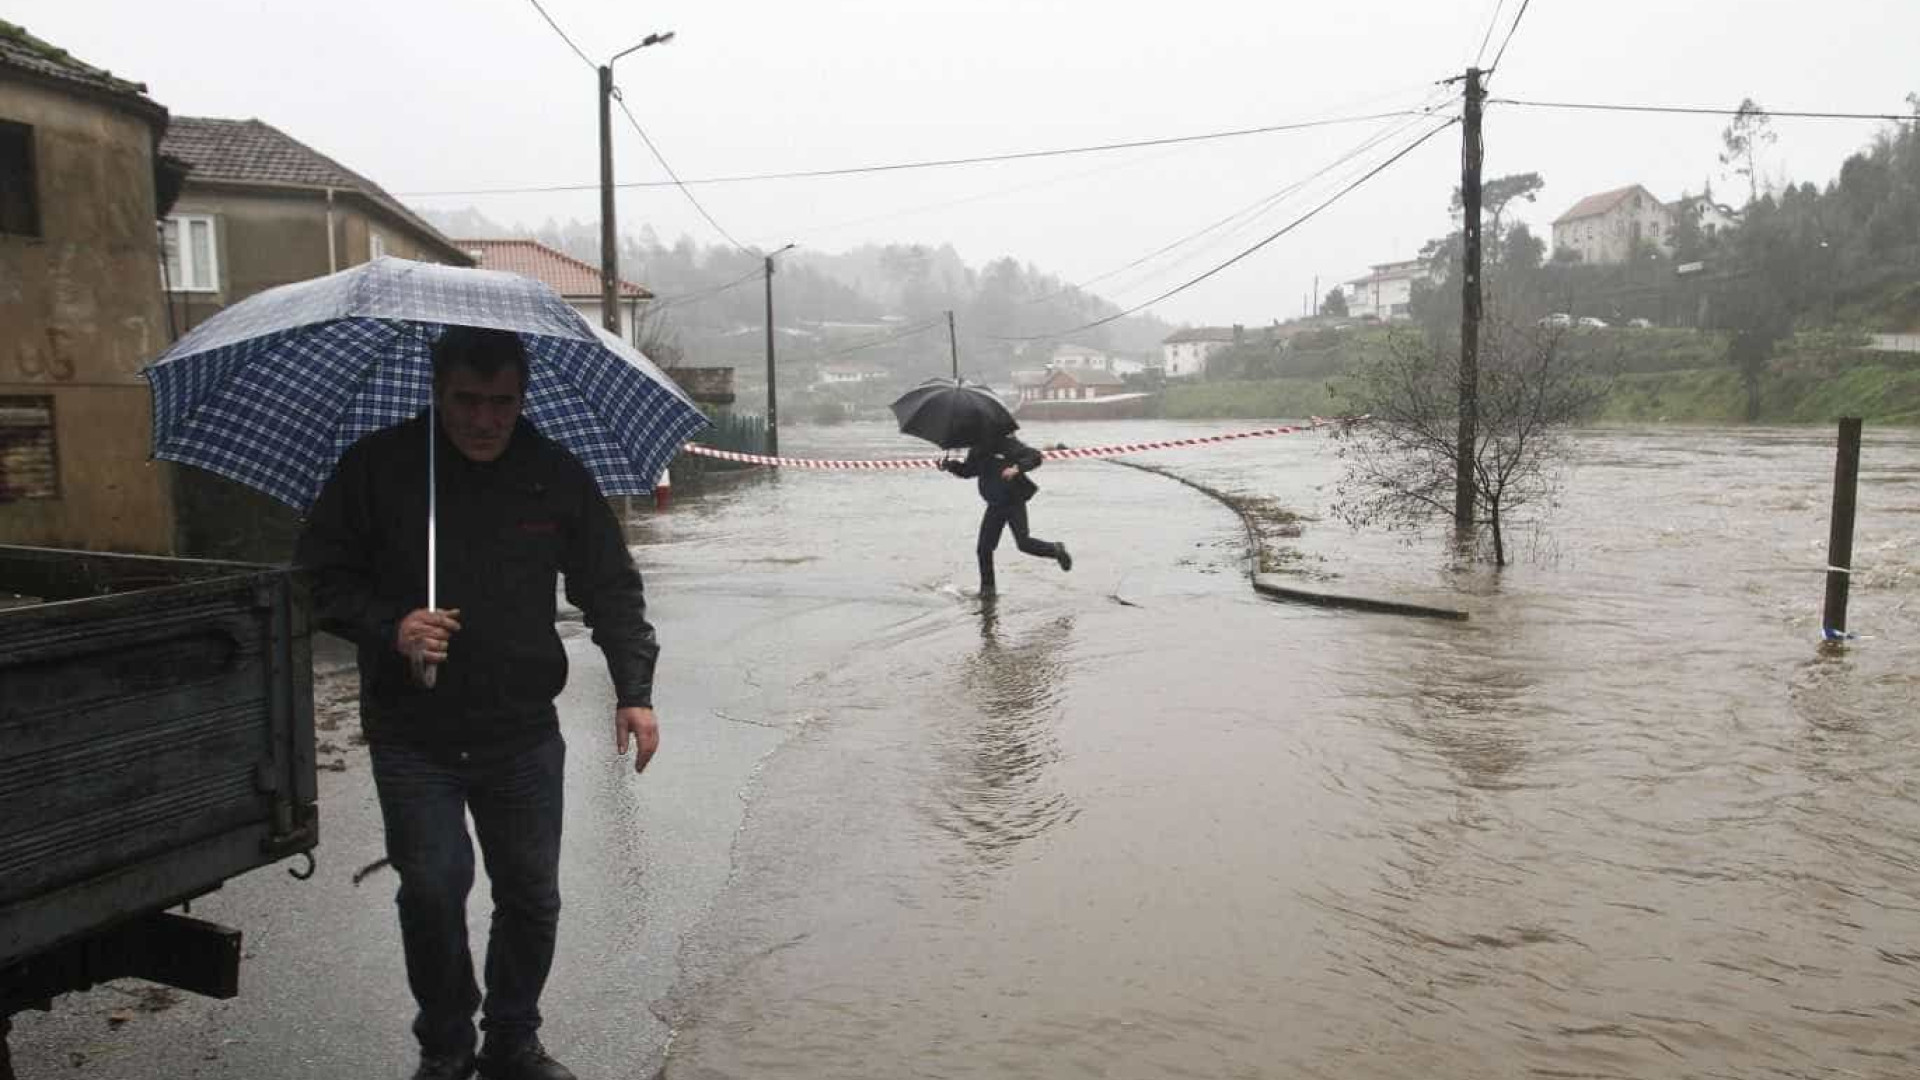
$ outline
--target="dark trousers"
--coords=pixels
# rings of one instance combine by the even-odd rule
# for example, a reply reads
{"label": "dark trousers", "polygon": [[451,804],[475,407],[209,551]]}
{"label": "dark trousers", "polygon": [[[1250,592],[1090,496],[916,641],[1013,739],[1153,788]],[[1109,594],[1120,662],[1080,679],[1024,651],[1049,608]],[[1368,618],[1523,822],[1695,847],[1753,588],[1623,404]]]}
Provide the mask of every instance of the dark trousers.
{"label": "dark trousers", "polygon": [[981,587],[984,591],[995,589],[994,555],[1004,529],[1011,528],[1019,551],[1034,556],[1052,558],[1056,555],[1055,545],[1049,542],[1035,539],[1030,536],[1026,504],[1022,502],[989,503],[982,518],[977,545]]}
{"label": "dark trousers", "polygon": [[[538,1003],[552,964],[560,906],[558,876],[563,806],[564,743],[558,733],[523,753],[469,765],[402,745],[374,744],[370,752],[385,827],[387,854],[400,879],[397,900],[409,985],[418,1007],[413,1030],[425,1054],[454,1054],[474,1048],[473,1012],[480,1007],[489,1042],[508,1045],[531,1036],[542,1023]],[[470,810],[492,888],[493,914],[485,964],[485,999],[476,985],[467,931],[466,903],[476,868],[466,824]]]}

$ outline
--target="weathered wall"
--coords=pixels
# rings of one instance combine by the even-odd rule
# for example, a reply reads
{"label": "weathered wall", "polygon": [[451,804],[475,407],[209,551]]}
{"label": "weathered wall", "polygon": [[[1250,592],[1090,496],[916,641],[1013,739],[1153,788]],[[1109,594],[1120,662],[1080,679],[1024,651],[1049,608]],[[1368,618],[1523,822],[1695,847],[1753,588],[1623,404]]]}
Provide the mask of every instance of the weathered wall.
{"label": "weathered wall", "polygon": [[164,317],[159,281],[153,174],[154,131],[147,119],[91,98],[74,96],[0,74],[0,118],[33,126],[41,222],[39,237],[0,236],[0,395],[53,396],[60,485],[58,498],[0,502],[0,542],[158,553],[170,551],[173,528],[168,469],[148,464],[151,401],[138,369],[164,345]]}

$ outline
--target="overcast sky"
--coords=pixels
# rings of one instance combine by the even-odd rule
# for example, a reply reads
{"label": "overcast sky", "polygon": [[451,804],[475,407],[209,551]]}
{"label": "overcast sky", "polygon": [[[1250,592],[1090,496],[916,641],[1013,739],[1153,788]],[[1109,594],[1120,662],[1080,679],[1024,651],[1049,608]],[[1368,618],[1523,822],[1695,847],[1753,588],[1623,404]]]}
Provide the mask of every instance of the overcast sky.
{"label": "overcast sky", "polygon": [[[1176,136],[1417,107],[1473,61],[1491,24],[1490,64],[1523,0],[1185,0],[941,0],[542,0],[548,12],[595,63],[658,30],[678,37],[620,60],[615,77],[639,120],[682,178],[844,167]],[[597,183],[596,76],[525,0],[181,0],[12,0],[3,16],[84,59],[141,82],[176,115],[263,119],[422,207],[473,206],[506,225],[598,216],[590,192],[445,197],[412,192]],[[1101,275],[1305,180],[1368,141],[1392,136],[1232,229],[1090,287],[1130,307],[1209,269],[1296,218],[1431,126],[1396,119],[1147,149],[876,175],[694,187],[713,218],[744,245],[836,251],[864,242],[951,242],[971,263],[1009,254],[1079,282]],[[1552,101],[1733,105],[1746,95],[1773,109],[1895,112],[1919,85],[1920,2],[1913,0],[1532,0],[1491,85],[1493,95]],[[1322,291],[1443,233],[1460,162],[1458,127],[1440,134],[1294,232],[1152,311],[1175,321],[1254,324],[1299,315],[1317,276]],[[1486,175],[1536,170],[1548,181],[1540,202],[1521,213],[1539,231],[1583,194],[1639,182],[1666,200],[1713,179],[1718,194],[1745,196],[1715,159],[1722,119],[1589,113],[1490,105]],[[1779,120],[1769,171],[1824,183],[1877,129],[1871,122]],[[673,187],[622,191],[621,228],[722,242]],[[616,174],[623,182],[664,178],[639,138],[616,112]]]}

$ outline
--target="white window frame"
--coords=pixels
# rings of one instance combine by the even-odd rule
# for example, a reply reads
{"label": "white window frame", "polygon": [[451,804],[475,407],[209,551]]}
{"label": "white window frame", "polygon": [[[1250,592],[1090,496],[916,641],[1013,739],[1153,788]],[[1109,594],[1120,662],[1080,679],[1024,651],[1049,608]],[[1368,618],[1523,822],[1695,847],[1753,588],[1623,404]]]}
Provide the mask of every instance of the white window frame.
{"label": "white window frame", "polygon": [[[175,214],[166,218],[162,230],[162,250],[161,254],[163,279],[168,290],[177,293],[214,293],[220,291],[219,254],[219,231],[216,216],[208,214]],[[203,284],[195,284],[203,278],[199,271],[203,269],[195,263],[191,244],[187,242],[193,223],[204,223],[208,231],[207,260]],[[176,274],[166,265],[169,260],[167,232],[173,230],[172,260],[180,271]]]}
{"label": "white window frame", "polygon": [[384,238],[379,233],[369,230],[369,261],[377,259],[386,255],[386,246]]}

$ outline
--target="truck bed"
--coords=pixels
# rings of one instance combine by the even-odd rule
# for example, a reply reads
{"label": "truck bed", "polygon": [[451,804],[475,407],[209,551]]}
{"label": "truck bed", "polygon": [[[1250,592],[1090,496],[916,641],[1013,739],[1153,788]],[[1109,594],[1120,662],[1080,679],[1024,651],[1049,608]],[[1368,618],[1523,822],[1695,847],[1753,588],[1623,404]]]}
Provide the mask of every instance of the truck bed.
{"label": "truck bed", "polygon": [[0,972],[45,951],[213,890],[228,878],[314,847],[317,840],[314,740],[306,591],[294,572],[285,568],[0,546]]}

